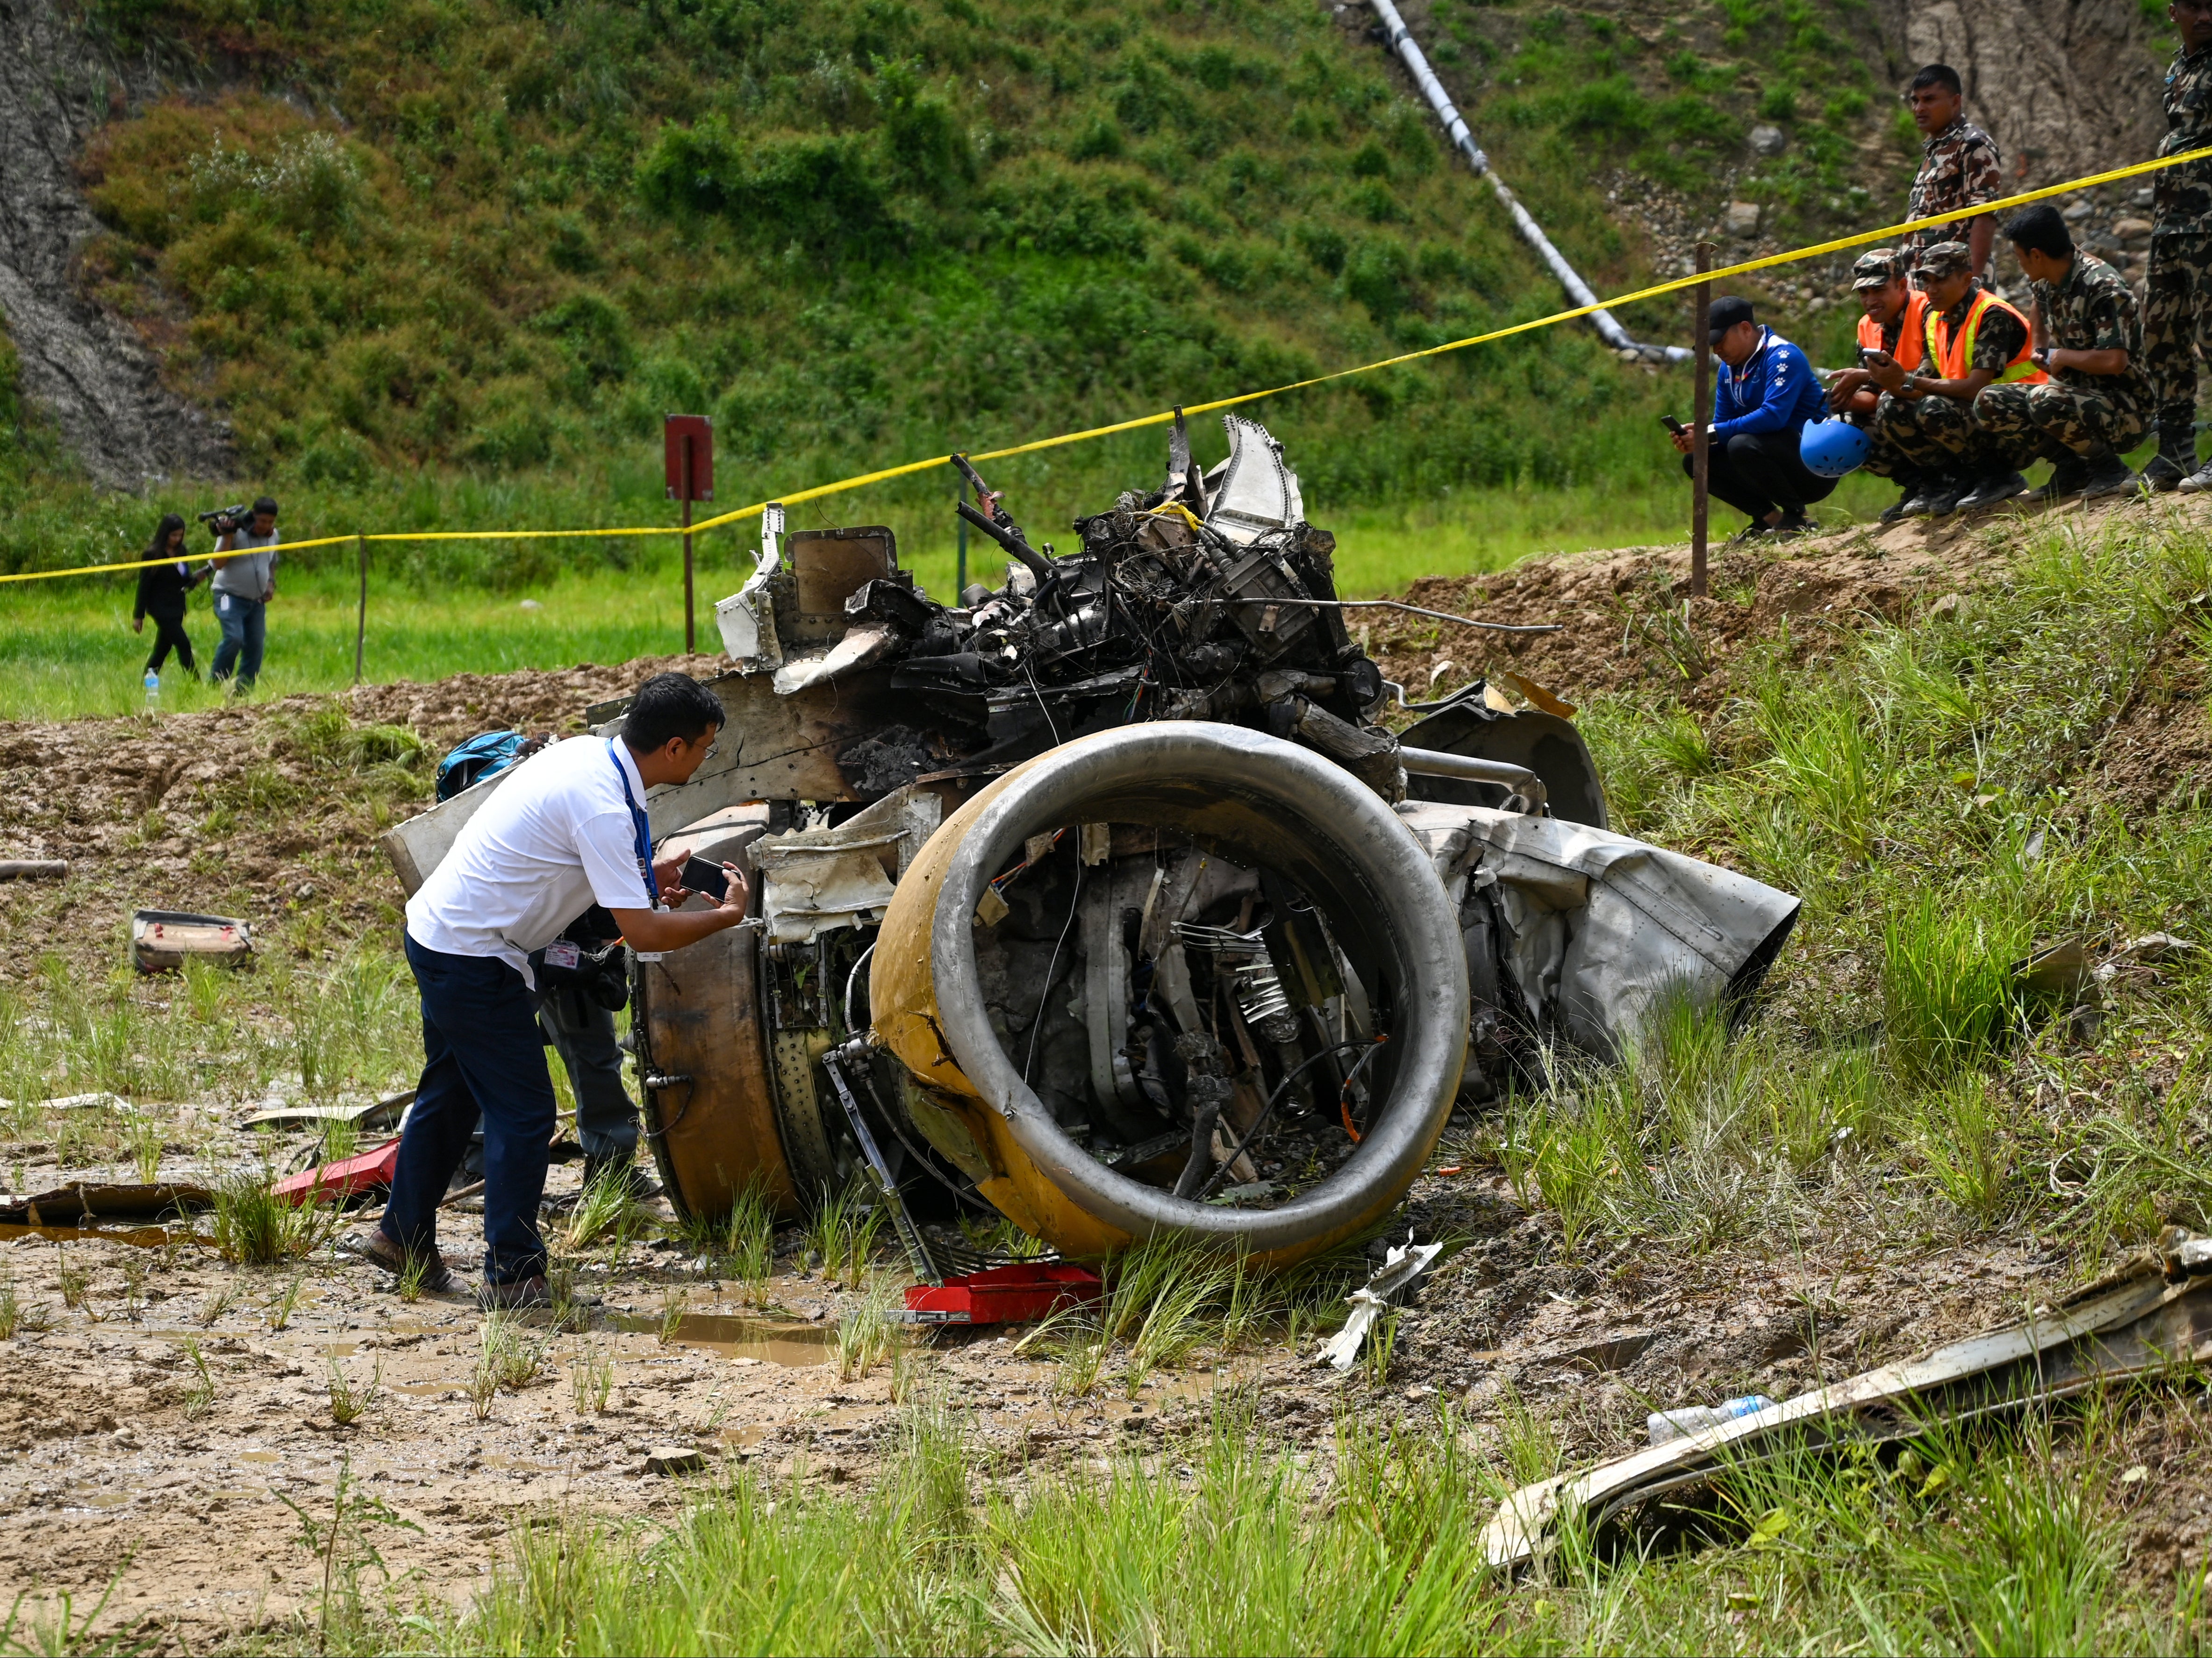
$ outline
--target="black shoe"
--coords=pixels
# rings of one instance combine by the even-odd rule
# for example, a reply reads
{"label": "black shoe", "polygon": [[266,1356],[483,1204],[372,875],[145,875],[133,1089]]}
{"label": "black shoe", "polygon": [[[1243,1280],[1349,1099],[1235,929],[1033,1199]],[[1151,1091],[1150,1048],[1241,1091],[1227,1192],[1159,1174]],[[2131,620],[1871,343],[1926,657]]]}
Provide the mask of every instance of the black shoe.
{"label": "black shoe", "polygon": [[1796,537],[1816,532],[1818,526],[1808,518],[1802,513],[1785,515],[1781,521],[1767,529],[1766,538],[1777,540]]}
{"label": "black shoe", "polygon": [[1907,497],[1899,504],[1897,510],[1900,518],[1935,515],[1948,512],[1963,487],[1942,475],[1929,474],[1922,477]]}
{"label": "black shoe", "polygon": [[2051,478],[2034,493],[2038,501],[2050,502],[2069,498],[2081,494],[2090,471],[2089,462],[2078,456],[2070,453],[2056,463]]}
{"label": "black shoe", "polygon": [[2081,494],[2085,500],[2134,492],[2139,485],[2136,476],[2117,452],[2107,448],[2100,455],[2090,458],[2086,464],[2087,471]]}
{"label": "black shoe", "polygon": [[1975,481],[1970,477],[1947,477],[1930,493],[1928,513],[1930,517],[1942,517],[1954,513],[1961,499],[1970,493]]}
{"label": "black shoe", "polygon": [[1898,499],[1878,515],[1878,521],[1886,524],[1897,522],[1910,514],[1918,484],[1908,485],[1902,490]]}
{"label": "black shoe", "polygon": [[1954,510],[1960,512],[1972,512],[2001,504],[2023,493],[2027,488],[2026,478],[2017,470],[1985,476],[1956,501]]}
{"label": "black shoe", "polygon": [[2140,476],[2141,484],[2153,493],[2171,492],[2199,469],[2193,430],[2186,433],[2170,434],[2161,431],[2159,451],[2144,467]]}

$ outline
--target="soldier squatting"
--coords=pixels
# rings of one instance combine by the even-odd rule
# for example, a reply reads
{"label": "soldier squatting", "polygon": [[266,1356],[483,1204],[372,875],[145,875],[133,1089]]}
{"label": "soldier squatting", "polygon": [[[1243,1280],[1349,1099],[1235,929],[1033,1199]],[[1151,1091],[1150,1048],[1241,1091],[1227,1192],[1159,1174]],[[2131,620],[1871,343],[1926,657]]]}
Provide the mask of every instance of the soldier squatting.
{"label": "soldier squatting", "polygon": [[[1828,412],[1861,427],[1868,440],[1863,468],[1901,487],[1883,519],[1973,510],[2016,497],[2028,488],[2021,469],[2043,459],[2055,467],[2037,498],[2094,497],[2136,489],[2212,491],[2212,465],[2199,465],[2194,435],[2197,354],[2212,361],[2212,167],[2198,161],[2154,173],[2152,241],[2143,301],[2109,264],[2075,244],[2063,217],[2047,203],[2021,210],[2001,228],[2030,284],[2027,311],[1997,296],[1987,279],[1997,227],[1991,213],[1917,233],[1856,261],[1853,282],[1865,312],[1858,325],[1859,364],[1832,377],[1824,400],[1814,394],[1802,352],[1755,322],[1749,301],[1730,297],[1714,303],[1712,343],[1719,359],[1711,448],[1712,494],[1750,516],[1749,536],[1787,536],[1812,527],[1805,509],[1835,487],[1797,453],[1806,424]],[[1911,220],[1961,211],[2005,196],[1995,141],[1964,117],[1961,80],[1948,65],[1920,69],[1905,95],[1926,142],[1906,210]],[[2167,9],[2181,40],[2162,94],[2168,129],[2160,155],[2212,146],[2212,0],[2172,0]],[[2154,431],[2160,446],[2138,478],[2120,457]]]}

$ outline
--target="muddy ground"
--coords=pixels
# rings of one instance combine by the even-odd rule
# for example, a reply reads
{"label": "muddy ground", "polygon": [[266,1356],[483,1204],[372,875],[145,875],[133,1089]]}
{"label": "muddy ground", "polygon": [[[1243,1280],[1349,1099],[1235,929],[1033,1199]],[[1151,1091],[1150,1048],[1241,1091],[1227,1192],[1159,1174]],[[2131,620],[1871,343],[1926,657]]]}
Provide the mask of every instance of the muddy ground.
{"label": "muddy ground", "polygon": [[[778,1481],[866,1481],[902,1385],[939,1386],[974,1412],[985,1469],[1013,1480],[1030,1464],[1174,1445],[1231,1392],[1287,1442],[1326,1442],[1345,1413],[1428,1430],[1445,1406],[1476,1436],[1495,1441],[1514,1400],[1555,1416],[1575,1459],[1614,1453],[1639,1441],[1646,1410],[1755,1390],[1777,1397],[2018,1317],[2066,1285],[2066,1260],[2030,1240],[1848,1224],[1701,1254],[1632,1245],[1595,1259],[1563,1250],[1556,1224],[1464,1153],[1479,1125],[1459,1120],[1409,1197],[1402,1224],[1467,1244],[1400,1327],[1387,1378],[1316,1369],[1314,1339],[1156,1374],[1131,1398],[1115,1371],[1086,1399],[1055,1391],[1055,1365],[991,1329],[918,1336],[906,1359],[841,1380],[830,1336],[843,1292],[802,1267],[797,1233],[781,1234],[775,1274],[753,1305],[670,1240],[588,1260],[579,1286],[605,1299],[581,1332],[534,1323],[539,1373],[479,1412],[469,1393],[482,1320],[465,1297],[402,1301],[387,1278],[333,1247],[319,1251],[280,1329],[287,1270],[230,1268],[185,1230],[134,1241],[15,1229],[0,1233],[0,1281],[37,1313],[0,1351],[0,1584],[72,1593],[82,1609],[113,1584],[103,1625],[155,1650],[199,1649],[312,1615],[322,1576],[293,1507],[327,1515],[342,1467],[396,1516],[374,1537],[405,1596],[465,1597],[523,1526],[548,1515],[668,1515],[695,1482],[748,1466]],[[420,775],[353,767],[340,780],[306,727],[318,704],[305,699],[204,714],[0,728],[0,856],[70,859],[67,883],[0,887],[0,972],[20,979],[54,951],[76,973],[113,972],[127,911],[142,903],[225,909],[263,924],[269,950],[305,950],[396,926],[399,889],[370,846],[380,823],[419,806]],[[1678,548],[1536,561],[1504,576],[1422,583],[1416,601],[1510,620],[1559,618],[1567,633],[1476,655],[1463,632],[1376,623],[1376,650],[1417,695],[1438,661],[1437,687],[1509,665],[1571,700],[1645,685],[1714,707],[1741,652],[1782,630],[1808,655],[1851,626],[2001,575],[2007,532],[1906,528],[1717,555],[1712,598],[1689,603],[1695,673],[1653,619],[1680,615],[1685,558]],[[430,746],[501,723],[560,729],[663,662],[363,689],[347,701],[354,720],[406,726]],[[2179,1401],[2147,1412],[2134,1426],[2136,1570],[2201,1558],[2212,1516],[2196,1463],[2206,1411]],[[2124,712],[2114,740],[2148,780],[2168,744],[2208,756],[2201,699],[2183,686]],[[237,1126],[252,1101],[189,1102],[164,1177],[201,1177],[246,1155]],[[34,1193],[64,1178],[52,1144],[0,1144],[9,1187]],[[333,1420],[331,1366],[376,1394],[359,1424]],[[575,1392],[596,1358],[615,1365],[605,1412]],[[470,1264],[477,1222],[456,1212],[446,1235],[458,1266]],[[701,1455],[697,1472],[659,1473],[648,1458],[668,1446]]]}
{"label": "muddy ground", "polygon": [[1366,612],[1371,653],[1413,702],[1435,699],[1485,673],[1511,670],[1574,701],[1607,693],[1668,695],[1702,713],[1721,707],[1741,686],[1741,660],[1747,650],[1784,644],[1790,659],[1802,663],[1833,649],[1839,640],[1872,621],[1893,622],[2004,575],[2017,543],[2036,530],[2101,527],[2112,521],[2206,523],[2212,511],[2200,498],[2168,495],[2149,501],[2127,498],[2048,507],[2025,506],[1969,519],[1862,525],[1773,544],[1716,542],[1710,553],[1707,596],[1691,597],[1689,551],[1683,546],[1630,548],[1536,558],[1496,574],[1422,579],[1402,597],[1432,610],[1503,623],[1560,623],[1557,635],[1500,635],[1389,611]]}

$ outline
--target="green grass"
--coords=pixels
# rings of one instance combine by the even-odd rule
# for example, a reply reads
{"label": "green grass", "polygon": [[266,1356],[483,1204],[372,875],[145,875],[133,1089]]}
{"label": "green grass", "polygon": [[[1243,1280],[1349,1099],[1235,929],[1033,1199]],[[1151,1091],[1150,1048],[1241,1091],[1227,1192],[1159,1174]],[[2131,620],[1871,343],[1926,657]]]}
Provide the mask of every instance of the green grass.
{"label": "green grass", "polygon": [[[371,683],[627,661],[683,648],[681,565],[672,546],[627,542],[591,563],[532,560],[544,548],[502,542],[486,556],[465,544],[462,560],[514,556],[524,568],[489,571],[472,562],[441,573],[442,545],[374,548],[363,668]],[[1338,585],[1348,598],[1391,595],[1420,577],[1500,570],[1532,554],[1685,540],[1688,494],[1668,465],[1672,453],[1654,426],[1647,471],[1637,487],[1480,488],[1452,491],[1432,501],[1331,508],[1310,498],[1309,515],[1338,536]],[[95,576],[0,586],[0,719],[56,719],[137,712],[146,707],[140,677],[151,635],[131,633],[130,578]],[[344,546],[301,552],[281,570],[259,697],[343,689],[352,683],[359,593],[355,550]],[[901,559],[933,594],[952,601],[958,557],[946,523],[951,501],[876,489],[799,508],[792,527],[888,521],[898,533]],[[720,654],[712,605],[741,585],[759,542],[757,523],[700,538],[695,557],[699,648]],[[1075,492],[1085,480],[1040,469],[1026,490],[1021,469],[1006,468],[1014,507],[1040,541],[1101,499]],[[585,505],[572,496],[516,490],[447,503],[471,515],[503,511],[544,525]],[[1888,501],[1887,485],[1855,477],[1822,510],[1830,517],[1864,516]],[[216,706],[222,695],[179,672],[173,658],[162,671],[162,710]],[[204,675],[220,638],[204,594],[192,599],[187,623]],[[1004,556],[976,539],[969,548],[969,580],[1003,580]],[[1152,443],[1132,460],[1131,477],[1150,482],[1159,461]],[[1741,518],[1717,503],[1712,519],[1715,540],[1734,531]],[[366,496],[312,507],[314,517],[380,505]],[[657,503],[616,502],[659,517]]]}
{"label": "green grass", "polygon": [[[859,1494],[763,1478],[748,1467],[703,1491],[672,1521],[637,1527],[573,1517],[521,1530],[487,1591],[468,1607],[410,1619],[406,1644],[452,1652],[1468,1652],[1795,1650],[2143,1652],[2195,1649],[2205,1636],[2200,1606],[2184,1588],[2122,1579],[2123,1537],[2110,1497],[2124,1412],[2098,1400],[2052,1430],[2039,1424],[1933,1437],[1889,1460],[1792,1454],[1723,1477],[1699,1548],[1647,1555],[1603,1549],[1572,1530],[1534,1576],[1516,1585],[1482,1566],[1479,1531],[1498,1496],[1518,1478],[1498,1437],[1476,1439],[1449,1416],[1393,1432],[1344,1422],[1334,1443],[1309,1458],[1272,1448],[1235,1404],[1170,1453],[1030,1468],[1018,1480],[980,1455],[957,1411],[930,1400],[908,1407],[878,1481]],[[398,1631],[367,1616],[333,1634],[343,1649],[370,1650]]]}
{"label": "green grass", "polygon": [[[1394,92],[1384,55],[1313,7],[1288,0],[1019,7],[1006,0],[720,0],[653,15],[596,0],[550,9],[512,0],[97,1],[88,21],[117,50],[237,64],[237,84],[301,88],[307,106],[242,90],[136,109],[94,137],[81,171],[106,231],[86,254],[87,284],[125,317],[158,310],[172,382],[221,404],[241,436],[244,494],[269,483],[322,527],[623,522],[659,495],[650,467],[665,410],[713,413],[723,505],[958,446],[981,449],[1293,380],[1548,313],[1560,296],[1487,189],[1443,148],[1426,109]],[[1839,0],[1694,3],[1648,41],[1601,15],[1445,3],[1425,32],[1492,156],[1601,293],[1654,274],[1605,193],[1615,166],[1696,192],[1717,188],[1758,111],[1792,128],[1792,149],[1729,183],[1823,222],[1881,198],[1823,195],[1864,126],[1881,55],[1856,9]],[[1300,457],[1311,499],[1434,504],[1471,489],[1641,489],[1656,412],[1685,399],[1680,382],[1621,367],[1586,328],[1569,326],[1281,399],[1261,412]],[[137,544],[145,525],[78,488],[50,440],[31,433],[0,470],[37,483],[0,501],[0,569],[51,567]],[[1156,434],[1025,461],[1014,477],[1080,480],[1053,500],[1093,506],[1125,484],[1133,442],[1157,470]],[[589,556],[576,548],[422,553],[422,568],[526,580]],[[1683,305],[1654,301],[1624,315],[1644,338],[1679,337]],[[516,492],[568,501],[567,512],[477,510]],[[1846,341],[1849,319],[1822,318],[1808,348]],[[0,427],[22,424],[1,362]]]}

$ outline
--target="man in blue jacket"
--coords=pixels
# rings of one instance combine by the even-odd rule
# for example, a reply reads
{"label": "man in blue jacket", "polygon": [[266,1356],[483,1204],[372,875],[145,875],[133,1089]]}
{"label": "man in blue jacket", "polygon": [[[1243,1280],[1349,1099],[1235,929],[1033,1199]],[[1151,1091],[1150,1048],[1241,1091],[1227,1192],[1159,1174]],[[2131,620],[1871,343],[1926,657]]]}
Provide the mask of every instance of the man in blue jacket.
{"label": "man in blue jacket", "polygon": [[[1836,481],[1811,472],[1799,456],[1802,428],[1823,412],[1823,391],[1802,349],[1757,323],[1749,300],[1723,295],[1710,307],[1710,341],[1718,365],[1708,455],[1709,493],[1751,518],[1747,536],[1787,537],[1811,530],[1805,508],[1832,493]],[[1692,433],[1685,427],[1674,438],[1687,474],[1692,469]]]}

